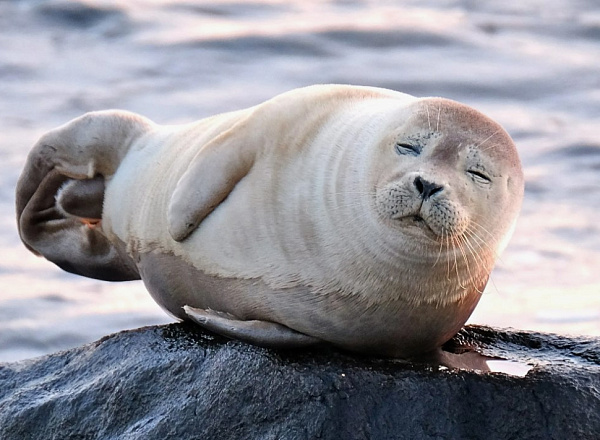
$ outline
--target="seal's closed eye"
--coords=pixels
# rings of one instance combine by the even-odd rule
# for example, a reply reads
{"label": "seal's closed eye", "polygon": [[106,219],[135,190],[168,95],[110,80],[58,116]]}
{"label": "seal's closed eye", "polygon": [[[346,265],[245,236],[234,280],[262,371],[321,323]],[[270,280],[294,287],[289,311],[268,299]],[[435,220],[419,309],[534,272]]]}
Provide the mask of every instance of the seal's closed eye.
{"label": "seal's closed eye", "polygon": [[475,170],[469,170],[468,172],[474,180],[478,182],[483,184],[487,184],[491,183],[491,178],[479,171]]}
{"label": "seal's closed eye", "polygon": [[397,143],[395,146],[396,153],[400,155],[411,155],[418,156],[421,152],[422,148],[419,146],[407,143]]}

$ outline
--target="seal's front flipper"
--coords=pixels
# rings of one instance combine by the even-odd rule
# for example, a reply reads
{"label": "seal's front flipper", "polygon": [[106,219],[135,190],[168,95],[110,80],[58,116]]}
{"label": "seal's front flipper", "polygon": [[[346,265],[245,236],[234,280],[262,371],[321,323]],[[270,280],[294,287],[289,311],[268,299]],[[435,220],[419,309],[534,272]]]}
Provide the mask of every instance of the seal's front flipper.
{"label": "seal's front flipper", "polygon": [[486,363],[489,361],[498,360],[501,358],[495,358],[484,355],[472,349],[468,349],[462,353],[452,353],[439,348],[430,352],[418,355],[410,359],[411,361],[433,365],[441,366],[452,369],[461,370],[480,371],[487,372],[491,371],[490,366]]}
{"label": "seal's front flipper", "polygon": [[227,337],[237,339],[260,346],[272,348],[289,348],[309,346],[323,342],[318,339],[293,330],[288,327],[272,322],[256,320],[239,320],[231,315],[215,311],[195,308],[188,306],[183,306],[184,310],[190,319],[199,324],[203,327],[216,333]]}
{"label": "seal's front flipper", "polygon": [[226,131],[220,134],[198,152],[178,182],[169,202],[167,217],[169,233],[175,241],[184,241],[205,217],[217,207],[229,194],[240,180],[247,175],[253,165],[258,150],[261,145],[260,139],[253,139],[246,125],[247,120],[242,120]]}

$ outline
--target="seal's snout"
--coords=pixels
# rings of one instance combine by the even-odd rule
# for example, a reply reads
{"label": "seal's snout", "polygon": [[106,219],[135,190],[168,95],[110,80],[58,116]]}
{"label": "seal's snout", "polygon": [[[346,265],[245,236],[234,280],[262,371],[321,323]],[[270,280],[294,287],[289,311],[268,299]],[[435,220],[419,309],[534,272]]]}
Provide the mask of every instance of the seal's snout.
{"label": "seal's snout", "polygon": [[413,182],[414,185],[424,201],[428,199],[435,194],[443,190],[443,186],[428,181],[419,176],[417,176]]}

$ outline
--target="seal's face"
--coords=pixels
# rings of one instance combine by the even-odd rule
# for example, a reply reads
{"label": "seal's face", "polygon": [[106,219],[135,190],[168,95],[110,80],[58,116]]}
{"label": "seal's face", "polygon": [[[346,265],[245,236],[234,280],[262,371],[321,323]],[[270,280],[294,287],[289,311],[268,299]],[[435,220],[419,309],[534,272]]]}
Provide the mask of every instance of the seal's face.
{"label": "seal's face", "polygon": [[376,173],[379,177],[375,184],[375,204],[378,214],[387,226],[398,230],[403,237],[409,236],[426,248],[428,244],[439,249],[444,245],[464,255],[487,255],[490,262],[484,266],[491,266],[513,224],[521,204],[523,189],[523,179],[515,146],[510,138],[499,125],[469,107],[443,99],[422,99],[410,107],[411,116],[400,125],[395,127],[379,146],[384,167]]}

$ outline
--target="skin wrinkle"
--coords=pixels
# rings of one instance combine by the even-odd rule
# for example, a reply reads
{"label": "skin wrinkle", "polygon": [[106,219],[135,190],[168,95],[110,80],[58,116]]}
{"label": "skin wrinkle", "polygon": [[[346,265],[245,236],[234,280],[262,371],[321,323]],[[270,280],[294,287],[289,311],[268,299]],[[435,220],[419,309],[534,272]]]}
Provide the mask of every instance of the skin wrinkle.
{"label": "skin wrinkle", "polygon": [[[418,99],[392,91],[346,86],[318,86],[289,92],[250,109],[219,115],[189,125],[161,127],[126,112],[105,113],[106,118],[88,116],[51,134],[64,142],[34,151],[25,174],[36,182],[23,179],[17,193],[23,241],[53,261],[69,255],[71,245],[88,236],[102,239],[106,249],[118,256],[103,271],[109,273],[124,265],[127,276],[136,277],[138,271],[155,300],[176,317],[187,318],[182,306],[220,311],[240,319],[269,321],[352,350],[402,357],[439,346],[463,325],[478,301],[500,247],[515,221],[522,196],[523,179],[513,142],[497,124],[464,105],[439,98]],[[100,225],[93,230],[74,219],[63,221],[65,213],[51,211],[60,221],[53,226],[42,216],[35,227],[30,222],[45,205],[54,206],[44,193],[30,204],[31,195],[44,185],[43,176],[55,167],[67,177],[101,175],[106,185]],[[424,201],[414,185],[417,176],[443,188]],[[471,178],[467,170],[480,166],[494,180],[484,188]],[[399,155],[395,147],[398,142],[417,142],[420,148],[412,153]],[[79,139],[76,157],[71,158],[72,139]],[[94,246],[88,244],[86,258],[94,262]],[[112,142],[107,156],[99,143]],[[499,182],[512,177],[512,189]],[[77,259],[69,263],[78,272]],[[415,214],[426,222],[414,222]],[[95,132],[92,142],[85,137]]]}

